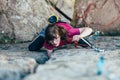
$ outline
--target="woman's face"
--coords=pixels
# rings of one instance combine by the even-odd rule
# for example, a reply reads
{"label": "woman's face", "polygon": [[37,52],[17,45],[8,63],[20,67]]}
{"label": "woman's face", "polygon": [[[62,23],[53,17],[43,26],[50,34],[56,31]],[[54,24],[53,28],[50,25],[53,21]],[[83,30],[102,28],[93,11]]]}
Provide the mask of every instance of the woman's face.
{"label": "woman's face", "polygon": [[50,42],[52,45],[57,47],[58,45],[59,47],[60,41],[60,37],[57,33],[56,37],[57,38],[55,38],[51,41]]}

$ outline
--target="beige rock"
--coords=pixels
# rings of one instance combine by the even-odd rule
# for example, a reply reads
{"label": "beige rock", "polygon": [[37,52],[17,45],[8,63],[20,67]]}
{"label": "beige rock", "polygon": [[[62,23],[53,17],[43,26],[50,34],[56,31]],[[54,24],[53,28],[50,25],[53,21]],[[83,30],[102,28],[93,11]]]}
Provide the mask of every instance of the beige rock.
{"label": "beige rock", "polygon": [[[54,12],[50,9],[50,6],[44,1],[46,0],[28,0],[30,1],[26,0],[11,0],[5,1],[7,0],[1,0],[0,3],[1,3],[0,8],[0,40],[5,40],[7,41],[5,42],[11,42],[7,39],[13,39],[11,40],[16,42],[21,41],[28,41],[33,39],[33,38],[37,33],[38,32],[47,24],[47,19],[50,15],[54,14],[58,14]],[[5,41],[2,42],[4,43]],[[0,41],[1,43],[2,41]]]}
{"label": "beige rock", "polygon": [[1,55],[0,58],[0,79],[3,80],[21,80],[22,78],[30,73],[33,73],[36,66],[37,65],[35,60],[31,58],[15,57],[17,56],[12,57],[14,56],[10,57],[8,57],[4,55]]}
{"label": "beige rock", "polygon": [[[79,26],[80,22],[81,24],[81,19],[77,17],[80,16],[81,16],[86,9],[89,4],[93,3],[97,6],[92,6],[85,20],[86,20],[86,21],[89,25],[91,27],[95,30],[100,30],[100,31],[105,33],[103,34],[115,35],[119,35],[120,33],[120,5],[119,7],[120,1],[118,0],[99,0],[101,1],[95,0],[76,0],[74,8],[75,8],[73,21],[74,20],[73,22],[77,24],[76,25]],[[76,23],[76,22],[78,19],[78,22]]]}

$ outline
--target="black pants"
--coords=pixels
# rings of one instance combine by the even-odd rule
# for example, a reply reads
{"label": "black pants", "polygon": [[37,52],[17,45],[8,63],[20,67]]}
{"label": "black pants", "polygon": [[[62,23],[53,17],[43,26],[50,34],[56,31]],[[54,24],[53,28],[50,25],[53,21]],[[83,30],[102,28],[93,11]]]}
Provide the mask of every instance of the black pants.
{"label": "black pants", "polygon": [[29,51],[36,51],[40,50],[43,46],[44,42],[44,37],[39,35],[39,36],[34,39],[28,47]]}

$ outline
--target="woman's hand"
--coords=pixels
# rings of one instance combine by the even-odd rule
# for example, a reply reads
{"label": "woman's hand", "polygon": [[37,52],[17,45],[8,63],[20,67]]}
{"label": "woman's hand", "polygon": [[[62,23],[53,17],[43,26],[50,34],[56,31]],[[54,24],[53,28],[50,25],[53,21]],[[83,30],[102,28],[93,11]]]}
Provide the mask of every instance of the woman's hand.
{"label": "woman's hand", "polygon": [[72,41],[74,42],[75,41],[79,41],[80,39],[80,35],[74,35]]}
{"label": "woman's hand", "polygon": [[48,50],[47,48],[47,55],[49,59],[51,56],[51,52],[52,54],[53,50]]}

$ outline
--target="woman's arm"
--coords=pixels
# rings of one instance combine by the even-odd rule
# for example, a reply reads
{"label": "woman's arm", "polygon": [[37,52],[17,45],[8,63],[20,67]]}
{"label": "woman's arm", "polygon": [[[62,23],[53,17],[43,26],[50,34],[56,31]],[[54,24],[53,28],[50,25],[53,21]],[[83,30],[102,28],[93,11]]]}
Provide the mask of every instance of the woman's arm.
{"label": "woman's arm", "polygon": [[47,55],[50,59],[51,56],[51,52],[52,54],[53,50],[46,49],[47,51]]}
{"label": "woman's arm", "polygon": [[89,35],[92,33],[92,29],[88,27],[83,27],[85,28],[79,28],[80,34],[81,35],[75,35],[73,36],[73,40],[71,41],[80,41],[78,40]]}
{"label": "woman's arm", "polygon": [[88,27],[83,27],[85,28],[79,28],[80,32],[80,33],[79,37],[82,38],[87,36],[91,34],[92,33],[92,29]]}

